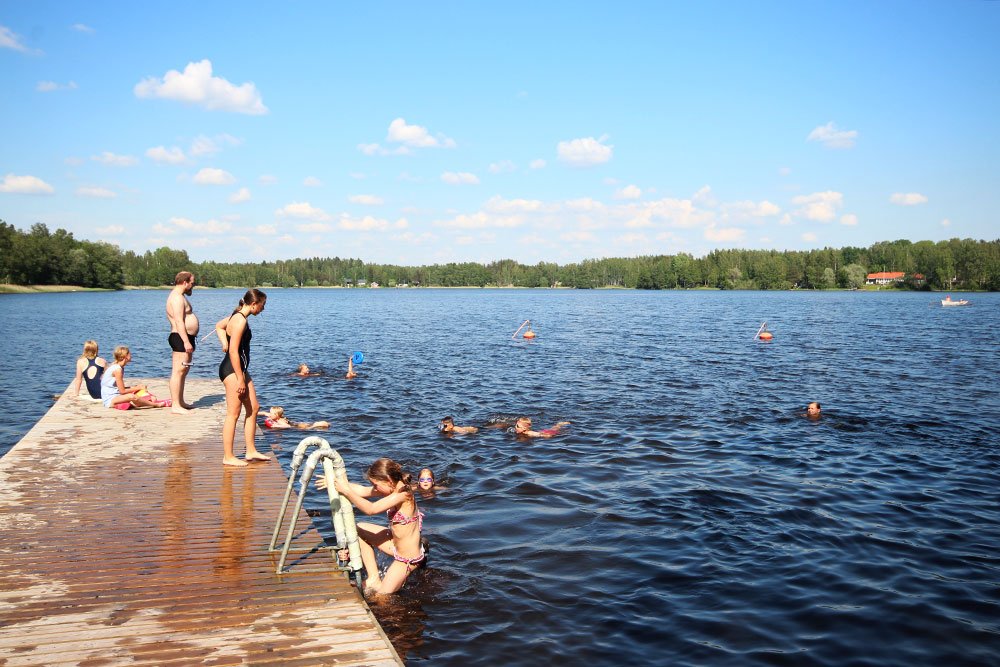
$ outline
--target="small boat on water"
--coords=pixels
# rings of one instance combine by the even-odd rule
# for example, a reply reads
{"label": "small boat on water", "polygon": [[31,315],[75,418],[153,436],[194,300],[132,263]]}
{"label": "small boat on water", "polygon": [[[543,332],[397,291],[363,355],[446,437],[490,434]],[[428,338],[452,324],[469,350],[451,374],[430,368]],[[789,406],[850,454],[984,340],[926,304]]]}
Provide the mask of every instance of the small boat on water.
{"label": "small boat on water", "polygon": [[950,295],[940,301],[943,307],[954,306],[966,306],[972,303],[968,300],[962,299],[956,300],[952,300]]}

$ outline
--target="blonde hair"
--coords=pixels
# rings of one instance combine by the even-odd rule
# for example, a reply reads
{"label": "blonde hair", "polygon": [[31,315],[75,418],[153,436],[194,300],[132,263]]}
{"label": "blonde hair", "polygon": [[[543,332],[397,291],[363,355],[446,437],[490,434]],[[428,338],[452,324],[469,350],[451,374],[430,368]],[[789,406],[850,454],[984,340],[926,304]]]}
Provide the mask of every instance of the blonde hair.
{"label": "blonde hair", "polygon": [[95,340],[86,340],[83,346],[83,351],[82,358],[90,359],[94,359],[98,354],[99,349],[98,344]]}
{"label": "blonde hair", "polygon": [[280,419],[284,417],[284,411],[282,407],[278,406],[274,406],[269,410],[275,415],[274,419]]}
{"label": "blonde hair", "polygon": [[128,355],[130,351],[128,347],[123,345],[118,345],[114,350],[114,358],[116,363],[121,362]]}
{"label": "blonde hair", "polygon": [[310,370],[309,369],[308,365],[304,363],[302,363],[297,367],[297,372],[301,372]]}

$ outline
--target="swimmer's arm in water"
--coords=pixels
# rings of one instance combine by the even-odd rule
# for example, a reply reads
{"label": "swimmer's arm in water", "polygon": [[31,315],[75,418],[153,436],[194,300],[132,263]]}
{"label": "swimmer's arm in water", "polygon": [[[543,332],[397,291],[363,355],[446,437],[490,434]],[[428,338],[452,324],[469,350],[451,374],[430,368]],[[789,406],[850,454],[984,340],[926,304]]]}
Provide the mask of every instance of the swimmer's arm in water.
{"label": "swimmer's arm in water", "polygon": [[477,433],[479,429],[478,427],[470,426],[455,426],[452,431],[453,433],[462,434],[466,434]]}
{"label": "swimmer's arm in water", "polygon": [[228,342],[226,334],[226,330],[231,316],[227,316],[215,324],[215,332],[219,340],[224,353],[228,353]]}

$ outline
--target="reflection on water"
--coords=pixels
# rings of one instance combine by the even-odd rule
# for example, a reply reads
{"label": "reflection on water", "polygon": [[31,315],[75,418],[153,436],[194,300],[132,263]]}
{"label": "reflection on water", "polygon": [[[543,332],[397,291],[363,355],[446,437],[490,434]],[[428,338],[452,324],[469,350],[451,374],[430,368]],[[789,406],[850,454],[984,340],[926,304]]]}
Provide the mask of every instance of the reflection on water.
{"label": "reflection on water", "polygon": [[[254,324],[252,371],[263,406],[282,405],[295,420],[329,420],[332,428],[319,434],[341,452],[355,481],[378,456],[396,457],[412,473],[429,466],[448,489],[420,501],[431,546],[428,567],[414,574],[401,593],[373,607],[407,662],[464,665],[540,665],[580,661],[603,665],[901,664],[988,664],[1000,662],[996,573],[1000,568],[1000,506],[997,502],[1000,406],[994,386],[999,369],[998,295],[977,295],[975,309],[931,309],[921,294],[380,290],[272,290],[266,312]],[[0,326],[14,353],[0,357],[0,401],[25,420],[1,426],[0,437],[12,444],[47,407],[41,398],[62,389],[72,377],[78,324],[97,312],[131,312],[130,329],[111,316],[97,336],[103,350],[130,343],[137,359],[129,374],[167,377],[169,362],[161,293],[33,296],[19,304],[19,327],[10,326],[11,301],[0,297]],[[566,432],[548,440],[518,441],[502,429],[446,438],[435,429],[440,418],[452,414],[458,424],[481,424],[493,413],[524,413],[540,426],[571,420]],[[220,490],[221,523],[228,540],[240,540],[240,518],[255,496],[238,475]],[[191,302],[204,321],[229,313],[237,292],[196,292]],[[258,437],[276,449],[284,467],[303,433],[266,431]],[[196,354],[195,377],[212,377],[222,353],[209,341]],[[331,536],[326,497],[310,489],[306,502],[322,531]],[[355,381],[342,380],[346,358],[356,349],[366,354]],[[36,375],[19,372],[40,344],[47,351]],[[528,317],[538,337],[529,343],[509,335]],[[811,399],[823,403],[823,417],[813,422],[800,416]],[[303,361],[325,375],[305,379],[288,375]],[[764,319],[776,338],[766,344],[752,338]]]}

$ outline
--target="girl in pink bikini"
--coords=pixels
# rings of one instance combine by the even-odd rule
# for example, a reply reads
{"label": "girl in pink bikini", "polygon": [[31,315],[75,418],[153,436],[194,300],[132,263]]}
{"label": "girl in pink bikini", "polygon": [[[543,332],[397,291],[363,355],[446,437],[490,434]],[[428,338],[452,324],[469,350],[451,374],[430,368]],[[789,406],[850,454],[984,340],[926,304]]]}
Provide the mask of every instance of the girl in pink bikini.
{"label": "girl in pink bikini", "polygon": [[[366,591],[375,594],[387,594],[396,592],[402,587],[410,573],[427,562],[421,539],[423,513],[419,511],[411,489],[411,476],[403,471],[399,463],[387,458],[380,458],[367,469],[366,476],[372,485],[367,486],[336,480],[335,489],[351,501],[358,510],[370,516],[386,511],[389,521],[389,527],[385,528],[369,523],[357,523],[362,558],[367,574]],[[380,576],[375,556],[375,547],[394,558],[382,577]],[[376,495],[382,497],[374,502],[367,499]]]}

